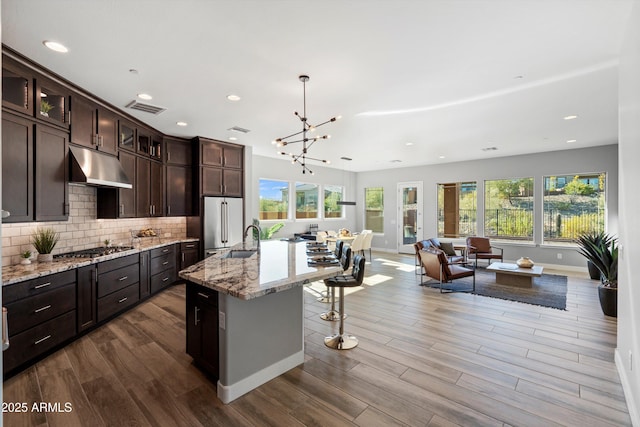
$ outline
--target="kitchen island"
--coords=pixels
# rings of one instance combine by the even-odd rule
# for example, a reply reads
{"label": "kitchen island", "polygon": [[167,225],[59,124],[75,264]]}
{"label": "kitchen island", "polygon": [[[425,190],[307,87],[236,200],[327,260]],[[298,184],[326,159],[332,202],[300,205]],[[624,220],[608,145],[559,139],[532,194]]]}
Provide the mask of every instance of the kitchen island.
{"label": "kitchen island", "polygon": [[303,284],[340,274],[341,268],[334,266],[307,266],[306,242],[292,243],[284,241],[264,241],[259,251],[252,245],[242,243],[232,247],[230,251],[206,259],[180,272],[179,276],[187,281],[187,352],[209,372],[217,377],[217,395],[222,402],[228,403],[266,382],[304,362],[304,323]]}

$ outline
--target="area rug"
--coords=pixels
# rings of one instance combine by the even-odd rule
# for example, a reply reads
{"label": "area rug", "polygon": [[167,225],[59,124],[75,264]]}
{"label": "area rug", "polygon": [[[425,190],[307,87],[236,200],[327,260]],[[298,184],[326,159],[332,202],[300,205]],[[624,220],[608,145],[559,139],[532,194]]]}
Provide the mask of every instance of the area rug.
{"label": "area rug", "polygon": [[[567,276],[558,275],[544,274],[540,277],[534,278],[532,288],[527,288],[498,284],[495,281],[495,273],[479,268],[476,271],[476,289],[475,294],[479,295],[525,303],[564,310],[566,310]],[[456,280],[451,283],[443,284],[443,288],[458,291],[472,289],[472,278],[464,278]],[[424,284],[430,287],[439,288],[440,284],[436,281],[431,281]]]}

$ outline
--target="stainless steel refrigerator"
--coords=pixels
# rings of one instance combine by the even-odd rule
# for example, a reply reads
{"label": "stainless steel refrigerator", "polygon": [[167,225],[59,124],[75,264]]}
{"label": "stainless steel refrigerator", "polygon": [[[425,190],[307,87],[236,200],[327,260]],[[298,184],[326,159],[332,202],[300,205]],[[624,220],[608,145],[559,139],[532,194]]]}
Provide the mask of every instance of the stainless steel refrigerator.
{"label": "stainless steel refrigerator", "polygon": [[216,249],[230,247],[242,241],[243,235],[243,199],[239,198],[211,197],[204,197],[204,235],[205,257],[214,254]]}

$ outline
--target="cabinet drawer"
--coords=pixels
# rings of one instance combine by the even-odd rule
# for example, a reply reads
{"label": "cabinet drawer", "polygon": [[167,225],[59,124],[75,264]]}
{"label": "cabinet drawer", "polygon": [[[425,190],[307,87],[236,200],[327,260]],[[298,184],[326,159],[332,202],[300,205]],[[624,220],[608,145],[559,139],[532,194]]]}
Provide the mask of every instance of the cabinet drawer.
{"label": "cabinet drawer", "polygon": [[179,245],[181,246],[181,251],[192,250],[197,250],[199,247],[199,242],[183,242]]}
{"label": "cabinet drawer", "polygon": [[175,256],[174,245],[169,245],[163,247],[152,249],[150,252],[150,256],[152,259],[161,256],[169,254],[174,254]]}
{"label": "cabinet drawer", "polygon": [[176,281],[176,274],[175,269],[170,269],[154,275],[151,277],[150,286],[152,294],[162,289]]}
{"label": "cabinet drawer", "polygon": [[73,337],[76,332],[76,312],[73,310],[11,337],[9,347],[3,354],[4,358],[3,369],[5,373],[49,350],[59,344]]}
{"label": "cabinet drawer", "polygon": [[139,263],[139,254],[133,254],[124,257],[118,258],[111,260],[102,262],[98,264],[98,273],[101,274],[130,265]]}
{"label": "cabinet drawer", "polygon": [[3,303],[7,304],[23,298],[40,294],[60,287],[71,283],[75,283],[76,279],[76,269],[66,271],[49,275],[15,284],[2,287],[3,297]]}
{"label": "cabinet drawer", "polygon": [[98,275],[97,297],[100,298],[114,292],[133,284],[139,282],[139,266],[137,263],[132,265],[127,266]]}
{"label": "cabinet drawer", "polygon": [[174,253],[169,253],[152,259],[151,258],[150,265],[150,270],[151,274],[156,274],[162,271],[169,269],[175,268],[176,257]]}
{"label": "cabinet drawer", "polygon": [[99,299],[98,304],[97,317],[99,322],[135,304],[139,299],[139,283],[135,283],[125,288]]}
{"label": "cabinet drawer", "polygon": [[8,323],[10,327],[9,331],[12,336],[32,327],[76,308],[76,289],[75,284],[69,284],[60,288],[47,292],[6,305],[8,312]]}

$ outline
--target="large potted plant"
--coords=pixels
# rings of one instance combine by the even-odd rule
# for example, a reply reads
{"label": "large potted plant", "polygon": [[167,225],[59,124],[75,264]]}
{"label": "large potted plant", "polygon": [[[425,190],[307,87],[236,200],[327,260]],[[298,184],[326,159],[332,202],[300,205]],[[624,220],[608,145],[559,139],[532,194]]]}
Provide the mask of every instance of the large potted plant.
{"label": "large potted plant", "polygon": [[617,238],[603,232],[595,234],[582,235],[576,240],[579,247],[578,251],[597,268],[600,273],[601,283],[598,288],[600,304],[604,314],[610,316],[617,317],[617,295],[618,273],[618,253]]}
{"label": "large potted plant", "polygon": [[[603,232],[593,232],[580,235],[577,242],[580,247],[593,246],[602,247],[600,248],[608,247],[611,243],[613,237]],[[600,280],[601,276],[601,272],[600,271],[591,260],[587,256],[587,266],[591,279],[596,280]]]}
{"label": "large potted plant", "polygon": [[38,262],[50,262],[53,258],[52,252],[59,239],[59,234],[52,228],[37,228],[31,236],[31,243],[38,253]]}

